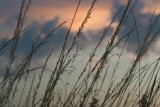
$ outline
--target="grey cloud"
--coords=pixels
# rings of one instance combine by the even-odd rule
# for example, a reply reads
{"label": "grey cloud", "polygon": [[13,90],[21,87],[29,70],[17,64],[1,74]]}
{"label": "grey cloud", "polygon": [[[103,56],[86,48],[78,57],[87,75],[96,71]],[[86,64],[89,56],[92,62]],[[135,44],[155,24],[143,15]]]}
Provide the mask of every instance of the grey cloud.
{"label": "grey cloud", "polygon": [[[134,8],[134,13],[135,15],[138,28],[139,34],[140,44],[145,36],[146,31],[148,26],[148,23],[150,18],[152,15],[153,14],[145,14],[141,13],[141,10],[143,7],[144,6],[142,2],[139,0],[136,4]],[[119,36],[122,37],[129,32],[132,28],[134,24],[133,14],[130,14],[124,25],[123,26],[123,30],[122,28]],[[138,45],[138,41],[135,30],[130,36],[130,37],[127,43],[128,45],[127,49],[131,51],[134,52],[137,50]],[[154,37],[152,36],[154,35],[156,31],[157,32],[160,27],[159,24],[160,26],[160,20],[158,20],[156,24],[152,30],[151,30],[152,32],[150,33],[150,37]],[[115,8],[117,12],[119,8],[123,6],[119,1],[115,0],[114,3],[114,7],[112,8]],[[123,9],[116,19],[119,23],[121,16],[122,18],[122,15],[124,11]],[[151,20],[154,21],[156,19],[157,15],[153,15],[153,19]],[[145,20],[149,20],[148,21],[145,22]]]}
{"label": "grey cloud", "polygon": [[[39,33],[39,31],[42,32],[44,37],[53,29],[57,27],[60,22],[58,17],[57,17],[52,20],[48,21],[43,24],[38,23],[40,22],[34,21],[33,21],[31,26],[24,32],[23,33],[20,39],[17,49],[17,54],[21,55],[25,55],[24,56],[30,52],[32,46],[32,42],[35,41]],[[35,56],[37,58],[45,56],[52,48],[54,48],[54,52],[56,52],[60,50],[61,49],[64,42],[64,40],[68,30],[69,29],[63,26],[62,26],[53,33],[48,39],[47,43],[38,50]],[[102,36],[103,30],[104,29],[99,29],[101,30],[93,31],[88,31],[88,33],[81,32],[80,38],[80,44],[82,47],[83,48],[88,48],[94,44],[95,44],[99,41],[101,36]],[[67,48],[71,45],[73,38],[76,34],[75,34],[71,32],[68,38],[67,44]],[[9,53],[10,45],[9,46],[5,51],[6,53],[5,55],[9,55],[7,53]],[[43,37],[38,40],[40,41],[44,40],[43,39]],[[2,44],[3,40],[3,39],[1,39],[0,41]],[[111,29],[110,31],[108,34],[108,35],[111,34]]]}

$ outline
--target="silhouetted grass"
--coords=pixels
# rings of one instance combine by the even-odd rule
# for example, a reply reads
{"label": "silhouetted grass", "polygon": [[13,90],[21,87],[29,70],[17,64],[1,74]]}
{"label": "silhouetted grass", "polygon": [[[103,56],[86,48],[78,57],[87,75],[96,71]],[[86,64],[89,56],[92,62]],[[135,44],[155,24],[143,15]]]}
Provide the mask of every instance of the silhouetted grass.
{"label": "silhouetted grass", "polygon": [[[153,19],[154,12],[143,35],[139,34],[137,20],[134,13],[134,7],[137,1],[135,0],[128,0],[127,4],[119,9],[112,19],[109,25],[104,28],[102,35],[98,35],[99,37],[99,42],[97,39],[97,44],[90,54],[87,61],[83,67],[82,65],[82,70],[74,84],[70,84],[69,81],[72,77],[72,73],[76,73],[73,71],[80,71],[72,64],[76,61],[79,61],[79,54],[81,50],[80,41],[81,34],[94,9],[97,0],[93,0],[89,10],[88,10],[87,14],[77,32],[73,38],[71,46],[67,47],[68,38],[75,20],[77,13],[81,4],[81,0],[79,0],[78,4],[76,9],[70,26],[67,33],[63,35],[65,36],[64,42],[57,60],[52,59],[54,48],[48,54],[44,63],[42,66],[37,66],[31,69],[31,64],[36,53],[43,45],[45,45],[54,32],[66,23],[65,21],[49,32],[41,41],[39,40],[42,33],[37,36],[37,39],[32,42],[32,47],[30,51],[14,69],[13,64],[18,60],[16,54],[19,43],[21,36],[24,31],[24,22],[31,3],[31,0],[22,0],[19,15],[17,21],[17,25],[14,31],[14,36],[10,39],[6,38],[0,47],[0,57],[2,57],[5,52],[6,48],[10,47],[10,51],[6,51],[9,53],[8,58],[8,62],[5,68],[5,74],[0,84],[0,107],[158,107],[160,94],[159,92],[160,88],[160,78],[158,75],[160,68],[159,64],[160,58],[155,59],[154,61],[142,66],[141,63],[144,59],[143,59],[148,50],[158,36],[160,32],[160,25],[157,30],[153,30],[156,24],[159,19],[159,14],[156,19]],[[114,78],[116,74],[120,73],[118,68],[122,58],[124,50],[129,38],[133,32],[137,38],[138,47],[134,58],[122,78],[118,80]],[[95,57],[97,56],[98,50],[106,38],[108,32],[111,27],[115,22],[115,20],[120,13],[122,14],[116,27],[112,32],[111,37],[106,44],[104,51],[97,62],[93,64],[92,63]],[[129,15],[133,17],[134,23],[131,29],[128,29],[127,33],[120,38],[118,36],[122,30],[124,25],[128,19]],[[50,58],[54,61],[55,65],[54,69],[50,70],[51,71],[49,79],[46,84],[42,84],[45,71],[48,71],[47,66]],[[117,56],[111,56],[112,52],[121,44],[122,44],[121,52]],[[67,81],[64,82],[64,86],[58,86],[58,84],[62,79],[66,72],[67,74]],[[110,69],[111,62],[107,59],[116,57],[117,59],[115,66]],[[46,87],[44,93],[38,93],[41,87]],[[144,37],[142,41],[139,40],[140,36]],[[108,79],[110,70],[112,73]],[[28,89],[26,84],[30,84]],[[18,89],[21,85],[22,90]],[[37,96],[41,94],[44,96]],[[18,99],[17,98],[18,93],[19,94]],[[23,80],[23,84],[21,83]],[[67,89],[71,89],[70,91]]]}

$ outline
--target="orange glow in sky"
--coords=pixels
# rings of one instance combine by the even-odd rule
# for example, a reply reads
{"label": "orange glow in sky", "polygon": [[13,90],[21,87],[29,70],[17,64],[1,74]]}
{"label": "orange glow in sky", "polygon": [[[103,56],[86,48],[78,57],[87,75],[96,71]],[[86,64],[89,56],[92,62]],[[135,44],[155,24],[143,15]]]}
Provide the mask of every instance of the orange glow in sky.
{"label": "orange glow in sky", "polygon": [[[79,0],[58,1],[60,0],[45,0],[47,1],[39,0],[34,0],[28,12],[27,19],[31,21],[37,21],[43,24],[44,23],[48,21],[52,20],[57,17],[59,17],[59,23],[66,21],[68,22],[63,26],[68,27],[69,27],[70,24],[74,14],[78,1]],[[113,4],[117,2],[116,0],[97,0],[97,2],[94,7],[94,11],[92,12],[91,17],[88,21],[83,30],[84,31],[93,30],[98,30],[103,28],[108,25],[111,21],[114,9]],[[79,9],[75,20],[73,26],[71,30],[72,32],[76,32],[80,26],[84,19],[90,6],[91,6],[92,0],[83,1],[82,2]],[[139,0],[143,5],[140,11],[143,14],[152,14],[155,9],[156,9],[155,15],[160,13],[160,0]],[[0,13],[0,22],[5,22],[7,18],[8,18],[14,15],[11,14],[18,12],[19,7],[20,3],[19,5],[14,3],[14,5],[18,5],[16,6],[10,6],[10,4],[5,4],[7,5],[3,8],[6,8],[6,13],[5,11],[2,17]],[[122,3],[123,4],[127,4],[125,3],[129,0],[122,0],[118,1]],[[0,29],[7,29],[3,26],[4,27]],[[4,32],[5,30],[1,30],[0,33],[3,31]],[[7,30],[4,34],[8,33]]]}
{"label": "orange glow in sky", "polygon": [[[28,17],[33,20],[37,20],[41,22],[46,22],[44,21],[52,20],[56,17],[59,17],[60,21],[59,19],[60,22],[67,21],[66,27],[69,27],[71,21],[75,11],[75,6],[58,7],[48,6],[37,6],[32,8],[31,8],[28,14]],[[86,29],[83,30],[99,29],[102,28],[107,25],[109,24],[111,17],[111,6],[102,7],[98,6],[97,5],[94,9],[94,10],[91,15],[91,17],[88,21],[86,25]],[[73,25],[72,30],[73,32],[77,31],[77,30],[83,21],[86,15],[89,8],[89,6],[85,5],[81,5],[79,9]]]}

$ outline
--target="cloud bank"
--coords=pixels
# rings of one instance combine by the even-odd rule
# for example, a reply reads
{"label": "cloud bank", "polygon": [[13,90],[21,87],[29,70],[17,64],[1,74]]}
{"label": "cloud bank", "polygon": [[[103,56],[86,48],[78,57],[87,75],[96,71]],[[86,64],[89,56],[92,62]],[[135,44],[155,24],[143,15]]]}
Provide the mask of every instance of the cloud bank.
{"label": "cloud bank", "polygon": [[[32,41],[36,39],[39,33],[40,32],[44,33],[40,39],[40,42],[48,33],[50,31],[58,25],[63,21],[68,20],[67,25],[63,26],[55,32],[52,35],[44,46],[42,46],[36,54],[36,58],[41,58],[47,55],[52,48],[54,48],[54,52],[58,52],[61,48],[63,44],[65,36],[68,30],[68,27],[73,16],[78,0],[69,0],[65,1],[55,0],[34,0],[30,8],[29,12],[27,16],[26,24],[31,26],[22,34],[17,51],[17,55],[25,56],[30,50],[32,46]],[[101,0],[103,1],[98,1],[94,11],[86,26],[81,34],[80,38],[81,42],[81,46],[86,49],[93,47],[97,43],[101,36],[103,31],[104,26],[108,25],[112,19],[113,15],[120,9],[120,7],[126,5],[126,0]],[[139,0],[136,4],[134,8],[134,12],[137,23],[139,35],[140,43],[145,36],[145,32],[148,25],[149,19],[152,17],[154,21],[160,12],[159,10],[160,2],[155,0],[148,0],[147,2],[144,0]],[[0,6],[0,19],[1,17],[0,26],[0,43],[3,43],[4,38],[7,34],[12,35],[14,28],[16,24],[16,19],[18,12],[18,8],[16,8],[20,6],[20,0],[15,0],[13,1],[7,0],[1,1]],[[72,40],[75,35],[75,33],[82,22],[92,1],[93,0],[83,1],[83,2],[78,12],[78,16],[77,16],[74,24],[73,29],[70,34],[68,40],[68,47],[72,42]],[[120,38],[127,34],[129,30],[133,27],[135,23],[133,18],[133,14],[130,15],[123,26],[123,28],[118,36]],[[131,35],[127,43],[127,50],[134,53],[136,50],[138,45],[137,39],[136,32],[131,34]],[[157,30],[160,24],[160,20],[158,20],[150,35],[151,38]],[[121,17],[123,13],[122,11],[116,18],[116,23],[119,23]],[[112,32],[116,26],[116,25],[109,30],[106,37],[111,36]],[[153,48],[157,53],[159,42],[156,42],[156,45],[153,45]],[[157,10],[153,16],[154,5],[156,6]],[[6,59],[7,54],[2,55],[2,60]],[[8,47],[5,52],[9,51]],[[106,43],[107,45],[107,40]]]}

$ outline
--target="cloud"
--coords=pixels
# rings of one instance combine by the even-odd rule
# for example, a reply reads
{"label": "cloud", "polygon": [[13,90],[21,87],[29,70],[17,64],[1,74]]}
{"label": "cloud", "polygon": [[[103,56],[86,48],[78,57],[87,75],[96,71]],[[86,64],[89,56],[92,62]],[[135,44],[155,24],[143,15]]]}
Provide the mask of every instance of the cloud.
{"label": "cloud", "polygon": [[[33,0],[27,15],[27,20],[36,20],[40,22],[45,22],[51,20],[56,17],[60,17],[60,19],[58,20],[63,21],[68,20],[68,22],[65,27],[69,27],[71,21],[75,11],[76,7],[78,3],[78,0],[70,0],[64,1],[54,0]],[[97,1],[97,2],[94,8],[96,8],[95,9],[92,14],[93,14],[87,24],[85,30],[94,29],[100,29],[106,25],[107,25],[110,20],[111,13],[110,11],[112,6],[112,2],[110,1],[103,0],[101,1]],[[5,15],[6,14],[0,15],[1,16],[3,16],[3,22],[7,19],[15,14],[18,14],[21,2],[19,0],[15,0],[15,2],[7,0],[2,3],[4,6],[0,8],[0,13],[8,13]],[[72,28],[72,31],[77,31],[83,20],[86,15],[89,8],[90,7],[93,0],[89,0],[85,1],[82,1],[82,4],[81,4],[76,17],[75,22]],[[12,4],[12,6],[9,5]]]}
{"label": "cloud", "polygon": [[13,35],[13,31],[16,25],[16,19],[17,21],[15,13],[13,16],[9,17],[7,17],[4,21],[0,22],[0,38],[5,38],[6,36],[7,34],[10,39]]}
{"label": "cloud", "polygon": [[[76,8],[76,6],[72,5],[71,6],[59,7],[58,8],[53,6],[36,6],[33,8],[31,8],[31,11],[33,12],[29,12],[28,16],[30,19],[39,20],[40,22],[44,22],[52,19],[58,16],[59,18],[60,16],[60,21],[63,21],[68,20],[67,24],[64,26],[69,27],[70,24]],[[102,8],[99,6],[98,5],[92,13],[91,17],[86,25],[85,29],[84,30],[86,31],[92,29],[99,29],[103,27],[109,23],[107,22],[110,22],[111,15],[109,6],[108,8]],[[79,26],[80,26],[86,15],[89,8],[89,5],[82,5],[78,11],[72,28],[71,30],[75,32],[77,31]],[[40,10],[42,11],[39,11]]]}
{"label": "cloud", "polygon": [[[24,54],[30,51],[32,45],[32,41],[36,39],[40,32],[42,32],[43,36],[43,37],[40,38],[39,41],[42,41],[45,36],[53,29],[57,27],[59,23],[59,18],[55,18],[55,19],[49,21],[43,24],[41,24],[35,21],[34,23],[33,21],[33,24],[28,30],[24,32],[21,39],[20,40],[18,51],[19,53]],[[62,46],[63,40],[64,42],[65,35],[68,29],[67,28],[62,26],[61,28],[57,29],[58,30],[54,32],[48,39],[47,43],[43,46],[37,51],[36,55],[39,57],[45,56],[53,47],[55,52],[59,50]],[[69,40],[71,40],[71,36],[69,36]]]}
{"label": "cloud", "polygon": [[[18,44],[17,51],[16,51],[18,55],[23,55],[23,56],[27,55],[30,51],[31,50],[33,41],[35,41],[40,32],[42,32],[42,35],[39,41],[42,41],[45,36],[53,29],[57,27],[60,23],[60,19],[61,18],[57,17],[53,19],[45,22],[46,23],[40,23],[40,22],[35,20],[33,21],[32,22],[31,26],[25,30],[21,36]],[[68,30],[68,28],[64,26],[62,26],[53,33],[48,40],[46,44],[39,49],[36,54],[36,56],[37,58],[42,57],[49,53],[52,48],[54,48],[54,52],[56,52],[60,50],[61,49],[64,42],[64,40]],[[80,35],[80,40],[79,45],[80,43],[81,47],[86,49],[87,48],[93,45],[93,44],[96,45],[102,35],[103,31],[103,29],[98,29],[94,31],[92,30],[88,30],[87,32],[83,32],[83,30]],[[71,45],[73,38],[76,34],[76,33],[71,32],[68,38],[67,44],[67,48]],[[12,18],[10,18],[9,21],[6,21],[6,25],[8,22],[8,25],[12,24],[14,22]],[[112,28],[108,33],[107,35],[110,35],[112,31]],[[2,42],[4,39],[5,38],[1,38],[0,40],[1,44]],[[6,52],[9,52],[10,47],[6,49]],[[9,54],[4,54],[7,55]]]}
{"label": "cloud", "polygon": [[[16,62],[14,62],[14,66],[16,67],[22,61],[26,55],[28,55],[31,50],[33,41],[35,41],[41,31],[43,34],[43,36],[45,36],[53,29],[57,26],[58,26],[59,22],[59,18],[55,18],[55,19],[49,21],[43,24],[38,23],[40,22],[34,21],[33,21],[32,25],[25,31],[24,31],[20,37],[16,51],[16,55],[15,53],[16,58]],[[48,38],[48,40],[46,44],[45,44],[41,47],[38,50],[35,54],[33,58],[33,62],[36,62],[38,59],[39,61],[48,55],[52,48],[54,48],[54,52],[56,52],[60,50],[62,46],[62,44],[64,40],[66,32],[68,29],[66,27],[62,27],[57,30],[57,31],[52,34],[50,38]],[[11,46],[12,42],[2,51],[5,53],[0,56],[0,62],[2,62],[0,66],[0,76],[4,76],[5,72],[4,74],[5,65],[7,65],[7,63],[10,53]],[[0,38],[0,45],[1,47],[4,40],[4,38]],[[41,37],[39,40],[40,43],[42,41],[44,37]],[[69,40],[73,37],[69,36]],[[69,44],[71,42],[70,40]]]}
{"label": "cloud", "polygon": [[[44,36],[53,28],[57,26],[61,22],[69,19],[69,20],[66,25],[62,27],[53,34],[53,37],[51,37],[46,45],[49,48],[42,48],[46,51],[40,51],[40,56],[46,52],[47,53],[49,49],[53,46],[56,52],[62,46],[64,39],[66,33],[70,24],[70,22],[73,16],[78,0],[76,1],[70,0],[66,1],[54,0],[55,1],[49,0],[46,1],[42,0],[34,0],[30,8],[29,12],[27,16],[29,19],[30,24],[31,22],[32,27],[25,31],[21,39],[19,49],[19,53],[23,54],[27,52],[31,47],[32,42],[31,41],[35,39],[35,35],[38,35],[38,31],[42,31]],[[83,31],[81,35],[81,45],[84,47],[90,46],[92,44],[96,44],[102,34],[103,30],[102,30],[104,26],[109,24],[112,19],[112,17],[118,9],[126,4],[127,0],[115,0],[111,1],[103,0],[101,1],[97,1],[97,3],[92,15]],[[146,30],[147,25],[148,21],[152,14],[152,13],[148,12],[144,13],[143,10],[150,4],[155,4],[159,5],[159,2],[155,0],[149,0],[149,2],[143,2],[146,0],[139,0],[136,4],[134,10],[137,21],[138,26],[138,30],[140,34],[140,39],[141,41],[144,37],[144,33]],[[4,33],[3,34],[3,35],[7,34],[8,30],[4,31],[10,26],[12,26],[15,24],[16,16],[15,14],[18,13],[18,8],[20,4],[19,0],[17,0],[14,2],[9,0],[5,0],[7,1],[1,1],[4,6],[0,7],[0,11],[4,10],[8,11],[10,15],[5,15],[2,17],[7,17],[7,19],[5,19],[5,23],[0,23],[0,27],[1,29],[0,34]],[[75,33],[82,22],[92,1],[93,0],[89,0],[87,1],[83,1],[78,12],[74,25],[72,29],[72,33],[70,34],[68,43],[72,43],[71,42]],[[122,37],[123,36],[131,29],[134,24],[133,16],[131,15],[130,15],[123,27],[118,38]],[[134,52],[138,46],[136,33],[134,31],[130,37],[128,42],[127,45],[128,50],[132,51]],[[115,23],[119,23],[122,13],[122,11],[117,18]],[[150,36],[152,36],[157,29],[158,27],[156,28],[155,26],[155,28]],[[114,27],[107,35],[110,36],[115,26]],[[10,7],[9,4],[12,3],[14,4]],[[154,19],[157,15],[156,13],[153,17]],[[158,21],[157,26],[160,24],[160,21]],[[14,15],[10,14],[14,12]],[[37,27],[37,26],[41,26],[42,27]],[[5,31],[5,33],[2,32]],[[22,47],[27,47],[25,48]]]}
{"label": "cloud", "polygon": [[[142,41],[145,37],[147,28],[148,28],[149,21],[153,13],[145,13],[145,14],[140,11],[143,10],[145,6],[145,4],[140,0],[139,2],[138,0],[134,8],[134,12],[136,20],[137,26],[138,26],[139,38],[141,44],[142,42]],[[124,24],[123,27],[120,32],[119,36],[120,38],[124,36],[126,34],[131,30],[135,23],[134,22],[133,14],[130,14],[128,18]],[[135,30],[130,36],[130,37],[127,43],[127,49],[130,51],[135,52],[137,50],[138,46],[138,40],[137,35]],[[159,24],[160,26],[160,20],[158,20],[154,27],[153,29],[152,27],[150,34],[150,39],[155,33],[156,32],[157,32],[160,27]],[[117,9],[121,9],[119,8],[125,4],[120,2],[119,2],[116,0],[115,0],[114,5],[113,5],[117,12],[119,10]],[[120,22],[120,20],[122,16],[124,9],[118,16],[116,19],[116,21]],[[156,13],[152,18],[152,22],[154,22],[154,21],[158,15]]]}
{"label": "cloud", "polygon": [[140,11],[145,14],[146,14],[150,13],[148,14],[152,14],[155,9],[156,9],[155,14],[158,14],[156,15],[160,14],[160,1],[158,0],[148,0],[146,3],[146,0],[141,0],[144,5],[144,8]]}
{"label": "cloud", "polygon": [[[23,32],[20,38],[16,52],[16,54],[18,62],[16,62],[16,66],[31,50],[33,41],[35,41],[39,33],[42,32],[43,34],[43,36],[38,40],[40,41],[44,40],[43,39],[50,31],[58,26],[60,22],[59,21],[59,17],[57,17],[53,19],[46,22],[42,24],[36,21],[33,21],[31,26]],[[33,61],[41,60],[42,58],[46,57],[53,47],[54,49],[54,54],[55,54],[60,51],[64,42],[65,37],[69,28],[62,26],[54,32],[48,40],[46,44],[45,44],[38,50],[34,56]],[[92,47],[93,43],[95,45],[101,37],[103,30],[97,30],[99,31],[95,31],[81,32],[80,40],[80,44],[83,48],[88,49],[86,48]],[[3,74],[1,75],[5,74],[2,72],[4,67],[7,63],[9,56],[11,45],[11,43],[10,43],[7,48],[4,49],[4,53],[5,52],[0,58],[2,59],[0,59],[3,63],[3,67],[0,67],[1,69],[0,71],[0,75]],[[73,38],[76,34],[72,32],[71,32],[68,38],[67,44],[67,48],[71,45]],[[4,40],[4,38],[0,38],[0,44],[2,44]],[[10,17],[11,21],[7,22],[10,25],[14,21]],[[58,55],[57,56],[58,58]]]}

